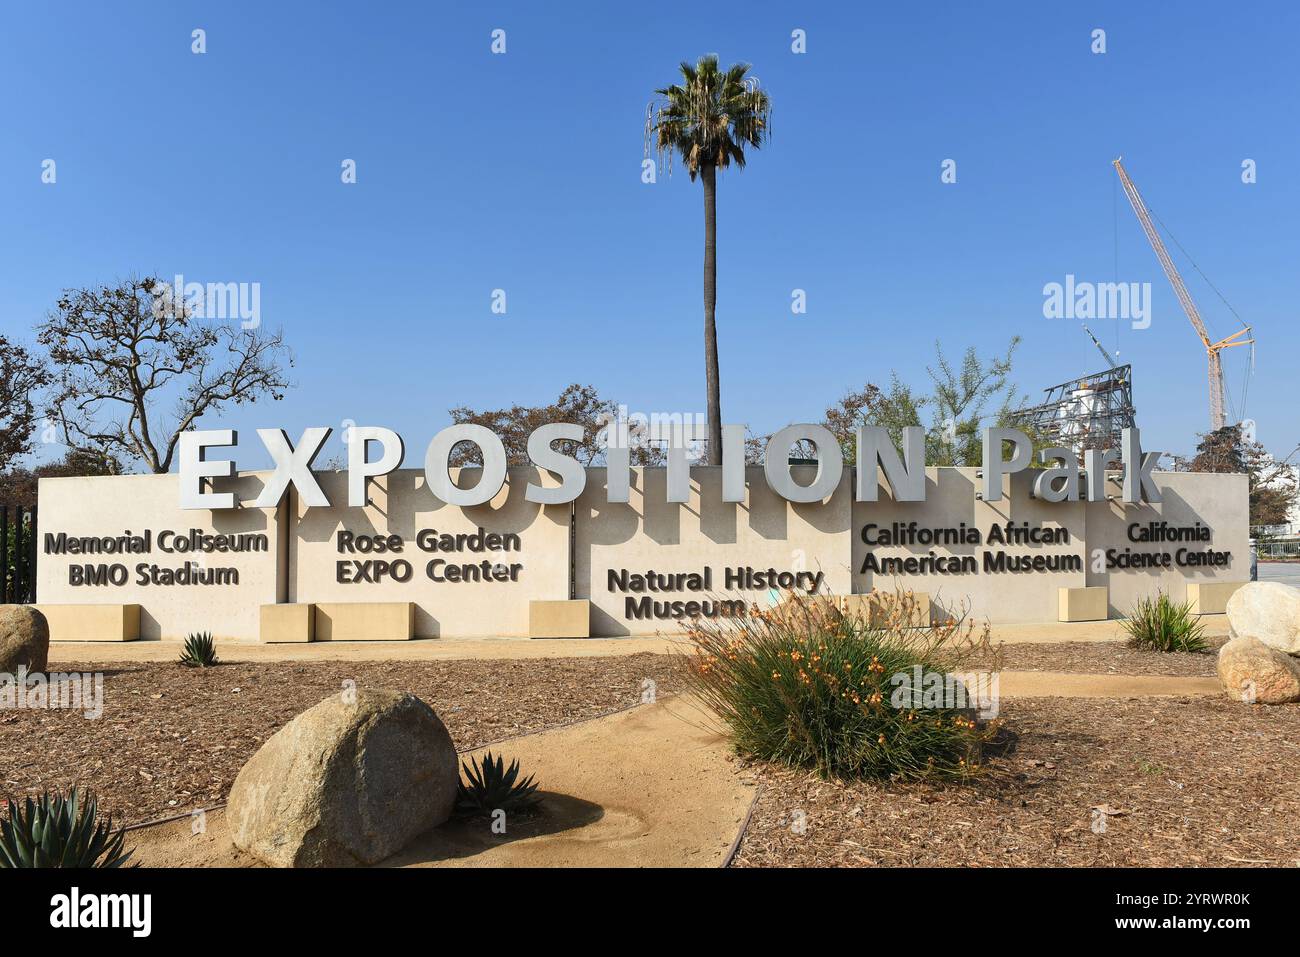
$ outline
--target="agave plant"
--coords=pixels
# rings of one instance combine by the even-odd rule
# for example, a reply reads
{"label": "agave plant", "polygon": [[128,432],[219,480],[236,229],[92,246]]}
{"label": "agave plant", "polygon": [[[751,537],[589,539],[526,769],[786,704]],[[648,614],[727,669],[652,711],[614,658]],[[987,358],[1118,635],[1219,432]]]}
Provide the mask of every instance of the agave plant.
{"label": "agave plant", "polygon": [[0,822],[0,868],[120,868],[127,862],[132,852],[123,850],[125,829],[112,830],[112,819],[98,820],[97,804],[93,795],[83,799],[75,786],[67,796],[46,792],[37,801],[28,796],[21,806],[12,800],[8,801],[8,818]]}
{"label": "agave plant", "polygon": [[185,642],[184,648],[179,660],[181,664],[190,667],[209,667],[219,663],[215,651],[215,644],[211,634],[207,632],[189,634]]}
{"label": "agave plant", "polygon": [[489,750],[481,760],[472,759],[461,766],[466,780],[458,782],[457,807],[462,811],[472,813],[490,813],[495,810],[522,810],[537,803],[537,786],[531,774],[524,780],[518,780],[520,768],[518,760],[513,760],[507,769],[501,755],[494,757]]}

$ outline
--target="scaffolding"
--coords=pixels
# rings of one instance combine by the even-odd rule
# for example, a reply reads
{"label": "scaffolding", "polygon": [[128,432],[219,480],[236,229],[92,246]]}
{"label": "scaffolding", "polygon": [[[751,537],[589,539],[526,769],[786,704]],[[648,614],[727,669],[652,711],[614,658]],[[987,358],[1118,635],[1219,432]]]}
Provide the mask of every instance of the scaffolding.
{"label": "scaffolding", "polygon": [[1045,389],[1046,399],[1042,404],[1018,410],[1016,416],[1042,440],[1056,446],[1067,447],[1079,454],[1088,449],[1120,449],[1122,430],[1134,425],[1136,412],[1132,400],[1131,365],[1122,365],[1064,382]]}

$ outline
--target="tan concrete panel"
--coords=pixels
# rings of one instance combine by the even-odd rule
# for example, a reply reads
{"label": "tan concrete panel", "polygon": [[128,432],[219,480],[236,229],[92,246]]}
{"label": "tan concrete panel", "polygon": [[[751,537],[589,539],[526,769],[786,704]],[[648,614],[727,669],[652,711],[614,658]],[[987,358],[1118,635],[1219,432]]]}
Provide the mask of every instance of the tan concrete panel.
{"label": "tan concrete panel", "polygon": [[590,601],[581,600],[543,601],[530,601],[530,638],[588,638],[590,634]]}
{"label": "tan concrete panel", "polygon": [[1232,595],[1247,582],[1227,581],[1229,582],[1189,582],[1186,586],[1187,601],[1191,604],[1191,612],[1198,615],[1216,615],[1226,613],[1227,604]]}
{"label": "tan concrete panel", "polygon": [[1058,620],[1062,622],[1080,622],[1106,620],[1108,616],[1108,602],[1107,589],[1102,586],[1087,586],[1079,588],[1060,588],[1059,593],[1059,607]]}
{"label": "tan concrete panel", "polygon": [[140,619],[140,606],[135,604],[117,605],[63,605],[41,604],[35,607],[46,617],[51,641],[109,641],[116,642],[133,641],[139,639]]}
{"label": "tan concrete panel", "polygon": [[[403,469],[369,483],[371,504],[365,508],[346,508],[346,472],[317,472],[319,484],[335,507],[305,509],[297,502],[294,534],[289,543],[288,600],[301,603],[414,602],[415,608],[414,637],[528,637],[530,601],[568,599],[569,505],[543,506],[524,501],[526,483],[554,486],[554,479],[534,468],[511,468],[502,491],[486,505],[463,509],[440,502],[426,486],[422,470]],[[346,564],[345,575],[354,578],[359,574],[352,561],[400,561],[410,564],[410,580],[339,581],[339,562]],[[341,553],[339,532],[349,532],[356,538],[397,535],[401,540],[400,552]],[[470,537],[457,539],[453,550],[428,551],[420,548],[421,533]],[[452,473],[460,485],[473,485],[479,470]],[[433,570],[443,581],[430,579],[429,563],[442,562]]]}
{"label": "tan concrete panel", "polygon": [[[244,507],[217,512],[179,509],[177,474],[40,479],[37,596],[41,604],[139,604],[141,639],[182,638],[192,632],[210,631],[216,639],[257,640],[260,605],[277,602],[277,562],[281,543],[273,510]],[[129,533],[134,536],[149,535],[147,552],[56,554],[49,548],[51,537],[117,539]],[[192,528],[201,536],[252,536],[266,545],[262,551],[180,551],[176,536],[186,543]],[[244,473],[215,483],[215,491],[234,491],[238,499],[254,500],[261,491],[265,473]],[[124,577],[121,583],[73,584],[74,578],[85,566],[120,566]],[[193,577],[192,562],[199,565],[198,575],[217,579],[211,584],[164,583],[169,578]],[[163,531],[174,534],[163,542]],[[138,566],[144,566],[144,584]]]}
{"label": "tan concrete panel", "polygon": [[344,641],[406,641],[413,638],[415,609],[412,602],[346,602],[342,603],[322,603],[313,605],[315,626],[314,642]]}
{"label": "tan concrete panel", "polygon": [[309,604],[280,604],[276,605],[262,605],[260,615],[260,639],[263,643],[310,642],[315,639],[315,620],[314,607]]}
{"label": "tan concrete panel", "polygon": [[[591,599],[592,636],[680,634],[684,619],[630,617],[626,600],[658,602],[741,601],[769,606],[768,588],[727,587],[726,569],[748,567],[765,574],[769,571],[802,573],[824,593],[845,594],[849,589],[850,480],[847,471],[835,493],[825,503],[791,504],[770,491],[760,467],[747,468],[748,494],[743,503],[722,503],[720,467],[691,468],[691,500],[686,503],[666,503],[666,470],[633,468],[629,504],[607,503],[604,469],[590,469],[587,488],[576,504],[575,564],[577,597]],[[663,592],[610,590],[609,573],[703,574],[707,568],[712,580],[708,590],[675,589]],[[800,484],[808,485],[816,471],[813,466],[797,466],[794,473]]]}
{"label": "tan concrete panel", "polygon": [[873,626],[880,626],[893,619],[903,622],[912,627],[925,627],[931,624],[932,601],[928,593],[913,589],[910,593],[912,603],[909,610],[907,598],[894,591],[876,591],[865,594],[852,594],[839,597],[839,608],[846,617],[866,622]]}

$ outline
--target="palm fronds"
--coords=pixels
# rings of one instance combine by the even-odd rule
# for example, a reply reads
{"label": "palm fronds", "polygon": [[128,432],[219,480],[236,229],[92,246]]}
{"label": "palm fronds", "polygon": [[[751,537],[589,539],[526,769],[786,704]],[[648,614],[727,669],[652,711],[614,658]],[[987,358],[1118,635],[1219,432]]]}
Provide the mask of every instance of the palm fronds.
{"label": "palm fronds", "polygon": [[741,62],[721,71],[717,55],[711,54],[700,58],[694,66],[684,61],[680,66],[682,82],[655,91],[658,102],[652,102],[647,110],[645,150],[648,158],[652,139],[662,164],[666,157],[670,175],[673,153],[679,154],[693,181],[703,166],[725,168],[733,164],[743,168],[746,162],[745,147],[759,148],[770,135],[771,103],[768,95],[749,72],[750,66]]}

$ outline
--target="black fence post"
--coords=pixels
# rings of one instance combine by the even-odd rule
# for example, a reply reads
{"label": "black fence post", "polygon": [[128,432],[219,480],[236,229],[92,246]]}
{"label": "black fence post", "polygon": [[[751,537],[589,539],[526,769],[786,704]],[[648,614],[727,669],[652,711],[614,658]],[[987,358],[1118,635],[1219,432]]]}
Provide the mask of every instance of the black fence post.
{"label": "black fence post", "polygon": [[20,504],[12,507],[0,505],[0,604],[15,604],[36,603],[36,567],[38,542],[37,531],[37,507],[25,508]]}
{"label": "black fence post", "polygon": [[28,540],[28,577],[29,585],[28,590],[29,596],[28,601],[34,605],[37,600],[37,579],[38,515],[37,506],[33,505],[30,512],[30,528]]}
{"label": "black fence post", "polygon": [[25,551],[23,512],[22,506],[18,506],[15,510],[14,541],[13,546],[14,565],[12,598],[14,603],[24,603],[25,587],[24,565]]}
{"label": "black fence post", "polygon": [[9,511],[7,506],[0,506],[0,604],[9,604]]}

